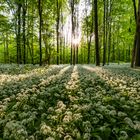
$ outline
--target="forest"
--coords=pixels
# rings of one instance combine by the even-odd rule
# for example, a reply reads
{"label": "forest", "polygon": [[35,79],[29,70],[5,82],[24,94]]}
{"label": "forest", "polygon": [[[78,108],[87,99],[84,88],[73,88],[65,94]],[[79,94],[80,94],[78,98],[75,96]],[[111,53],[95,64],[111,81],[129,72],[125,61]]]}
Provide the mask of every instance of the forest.
{"label": "forest", "polygon": [[140,0],[0,0],[0,140],[140,140]]}

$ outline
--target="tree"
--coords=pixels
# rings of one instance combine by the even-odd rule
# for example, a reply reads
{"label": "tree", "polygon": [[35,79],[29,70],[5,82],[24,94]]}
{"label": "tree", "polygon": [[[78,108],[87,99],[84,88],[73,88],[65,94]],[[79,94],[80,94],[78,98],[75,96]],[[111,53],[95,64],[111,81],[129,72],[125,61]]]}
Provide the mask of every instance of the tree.
{"label": "tree", "polygon": [[[137,35],[137,31],[136,31],[134,39],[134,44],[132,52],[131,68],[132,67],[133,69],[135,61],[136,49]],[[135,21],[137,25],[137,15],[136,2],[135,0],[131,0],[133,1],[134,13]]]}
{"label": "tree", "polygon": [[96,57],[96,66],[100,66],[100,60],[99,47],[99,43],[98,30],[98,4],[97,0],[94,0],[94,8],[95,12],[94,10],[95,14],[95,43]]}
{"label": "tree", "polygon": [[56,0],[57,10],[57,15],[56,24],[57,22],[56,26],[57,40],[57,65],[59,65],[59,54],[60,56],[59,52],[59,48],[60,50],[59,45],[59,34],[60,20],[60,5],[59,0]]}
{"label": "tree", "polygon": [[[70,0],[71,13],[71,17],[72,31],[72,37],[71,37],[73,41],[74,37],[74,32],[75,28],[74,21],[74,0]],[[73,57],[72,59],[73,53],[73,42],[71,40],[71,55],[70,62],[71,66],[73,62]]]}
{"label": "tree", "polygon": [[140,66],[140,0],[139,0],[138,7],[137,20],[136,33],[136,48],[135,61],[135,66]]}
{"label": "tree", "polygon": [[106,0],[104,0],[104,14],[103,21],[104,21],[103,25],[104,23],[103,27],[104,25],[103,30],[104,28],[103,33],[104,33],[103,36],[103,67],[106,63]]}
{"label": "tree", "polygon": [[[91,18],[90,32],[90,33],[88,37],[88,25],[87,26],[87,37],[88,51],[88,55],[87,53],[88,58],[87,63],[90,64],[91,60],[90,56],[91,54],[91,43],[93,34],[94,20],[94,4],[92,0],[92,5]],[[90,23],[86,23],[88,24]]]}
{"label": "tree", "polygon": [[38,0],[38,4],[39,16],[39,41],[40,55],[40,67],[42,64],[42,0]]}
{"label": "tree", "polygon": [[[108,31],[109,29],[108,38],[108,66],[110,62],[110,60],[111,46],[112,33],[111,35],[112,28],[111,23],[112,25],[112,17],[111,16],[112,12],[111,14],[112,10],[112,0],[110,0],[109,3],[109,15],[108,19],[109,17],[108,22]],[[124,49],[124,48],[123,47],[123,49]]]}
{"label": "tree", "polygon": [[26,28],[25,30],[26,22],[26,8],[27,10],[26,5],[27,4],[26,0],[24,0],[22,5],[23,13],[22,17],[23,19],[23,61],[25,65],[26,63]]}
{"label": "tree", "polygon": [[[5,16],[7,19],[5,25],[1,22],[0,27],[1,32],[0,43],[0,51],[1,55],[0,59],[2,63],[6,63],[9,61],[13,63],[17,62],[18,64],[25,63],[23,64],[29,63],[36,64],[34,63],[53,64],[70,63],[72,64],[80,62],[81,63],[95,63],[96,59],[101,59],[104,65],[110,62],[116,62],[120,61],[126,62],[130,62],[131,58],[129,54],[132,49],[133,33],[137,35],[135,29],[135,25],[134,14],[136,20],[137,12],[136,8],[137,6],[137,1],[133,0],[126,3],[126,1],[122,0],[118,2],[113,0],[98,0],[97,4],[98,8],[94,5],[95,1],[93,0],[87,0],[83,1],[75,0],[69,0],[69,2],[65,0],[11,0],[13,1],[5,0],[1,0],[0,5],[0,14]],[[81,25],[82,23],[82,29],[80,32],[82,35],[81,40],[79,45],[74,45],[73,40],[77,40]],[[136,59],[136,48],[132,59],[133,64],[135,65]],[[71,46],[70,44],[70,32],[72,32],[72,37]],[[81,9],[81,2],[86,4]],[[80,16],[79,13],[82,14],[81,22],[79,23]],[[71,24],[68,20],[71,15]],[[95,40],[91,38],[95,35]],[[66,27],[68,23],[70,27]],[[134,8],[134,13],[131,12]],[[95,21],[95,14],[97,19]],[[97,14],[95,9],[97,8]],[[91,47],[95,44],[95,47]],[[5,26],[6,25],[8,25],[8,28]],[[136,44],[136,41],[133,42]],[[98,27],[98,29],[94,27]],[[65,28],[69,28],[68,30]],[[4,29],[6,27],[5,31]]]}
{"label": "tree", "polygon": [[22,8],[21,0],[19,0],[17,3],[17,21],[18,19],[17,23],[18,21],[17,26],[17,64],[21,64],[21,60],[22,62],[21,57],[22,59],[21,54],[21,6]]}

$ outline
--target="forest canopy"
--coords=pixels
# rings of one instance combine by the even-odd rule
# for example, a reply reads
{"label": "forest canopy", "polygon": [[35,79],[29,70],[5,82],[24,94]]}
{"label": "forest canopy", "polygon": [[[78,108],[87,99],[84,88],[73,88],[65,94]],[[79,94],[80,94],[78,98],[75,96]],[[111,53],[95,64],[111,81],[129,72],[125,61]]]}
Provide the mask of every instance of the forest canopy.
{"label": "forest canopy", "polygon": [[139,39],[136,37],[138,33],[137,30],[137,17],[139,17],[139,5],[138,1],[132,0],[123,0],[119,1],[111,0],[42,0],[15,0],[11,1],[7,0],[1,0],[0,5],[0,62],[3,63],[34,64],[67,64],[65,63],[76,64],[76,63],[85,64],[96,63],[96,65],[103,64],[103,65],[108,64],[111,62],[115,63],[126,62],[131,62],[132,67],[136,65],[139,66],[137,55],[139,58],[139,51],[137,43]]}

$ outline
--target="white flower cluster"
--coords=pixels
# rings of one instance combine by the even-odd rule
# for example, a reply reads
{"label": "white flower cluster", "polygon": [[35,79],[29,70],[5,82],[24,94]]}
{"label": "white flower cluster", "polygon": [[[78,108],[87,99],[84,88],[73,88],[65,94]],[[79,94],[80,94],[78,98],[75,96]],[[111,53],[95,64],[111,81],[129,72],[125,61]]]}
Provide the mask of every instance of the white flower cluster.
{"label": "white flower cluster", "polygon": [[3,138],[6,139],[11,139],[20,140],[18,139],[25,140],[28,136],[28,134],[24,126],[23,126],[19,123],[21,122],[11,121],[9,122],[5,125],[4,130]]}

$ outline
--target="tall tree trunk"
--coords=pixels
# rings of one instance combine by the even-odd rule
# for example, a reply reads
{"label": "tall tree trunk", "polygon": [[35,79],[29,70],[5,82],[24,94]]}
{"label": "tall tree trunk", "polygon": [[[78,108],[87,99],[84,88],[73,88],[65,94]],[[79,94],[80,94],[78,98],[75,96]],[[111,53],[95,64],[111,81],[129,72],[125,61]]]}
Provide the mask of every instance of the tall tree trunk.
{"label": "tall tree trunk", "polygon": [[88,41],[88,63],[89,65],[91,60],[90,57],[91,52],[89,51],[91,51],[91,47],[92,35],[94,24],[94,5],[93,7],[94,4],[92,2],[92,23],[90,29],[90,39]]}
{"label": "tall tree trunk", "polygon": [[76,62],[75,58],[76,54],[76,49],[75,51],[76,46],[74,44],[73,49],[73,64],[74,66]]}
{"label": "tall tree trunk", "polygon": [[106,0],[104,0],[104,16],[103,20],[104,24],[103,31],[104,32],[103,39],[103,67],[106,63]]}
{"label": "tall tree trunk", "polygon": [[[123,47],[122,56],[122,61],[125,61],[125,51]],[[125,47],[125,44],[124,45]]]}
{"label": "tall tree trunk", "polygon": [[119,41],[119,36],[120,34],[119,25],[117,31],[118,31],[117,34],[117,42],[116,47],[117,45],[117,49],[118,53],[117,51],[118,57],[118,66],[120,63],[120,54]]}
{"label": "tall tree trunk", "polygon": [[63,57],[64,53],[63,55],[64,49],[64,39],[62,34],[63,32],[64,21],[63,20],[63,12],[61,7],[60,11],[61,9],[61,32],[60,45],[60,63],[63,64],[64,64],[63,60],[64,62],[63,58],[65,57]]}
{"label": "tall tree trunk", "polygon": [[[112,41],[113,39],[112,44],[112,62],[115,62],[115,39],[114,32],[112,38],[113,38]],[[115,31],[115,24],[113,24],[113,31]]]}
{"label": "tall tree trunk", "polygon": [[86,20],[85,18],[86,24],[86,39],[87,37],[86,42],[88,49],[88,50],[87,54],[88,52],[87,57],[87,62],[89,65],[90,61],[90,52],[89,39],[89,28],[88,30],[89,26],[88,20],[87,9],[88,11],[86,4],[87,6],[87,0],[85,0],[85,8]]}
{"label": "tall tree trunk", "polygon": [[31,58],[33,66],[34,64],[34,5],[32,3],[32,39],[31,43],[32,49],[32,55]]}
{"label": "tall tree trunk", "polygon": [[111,35],[112,28],[111,24],[112,26],[112,22],[111,14],[112,10],[112,0],[110,0],[109,3],[109,9],[110,7],[109,12],[109,19],[108,24],[109,30],[108,43],[108,66],[110,62],[110,55],[111,51],[110,53],[111,47],[111,41],[112,37],[111,39],[112,35],[111,37],[112,33]]}
{"label": "tall tree trunk", "polygon": [[120,63],[120,48],[118,48],[118,66]]}
{"label": "tall tree trunk", "polygon": [[26,22],[26,4],[25,0],[23,2],[23,7],[22,5],[23,11],[23,16],[22,14],[23,18],[22,16],[23,22],[23,61],[25,65],[26,63],[26,36],[25,38],[26,34],[26,28],[25,30]]}
{"label": "tall tree trunk", "polygon": [[73,49],[74,49],[73,45],[74,33],[75,29],[74,20],[74,0],[71,0],[71,17],[72,29],[72,33],[71,37],[72,35],[71,40],[72,38],[71,43],[71,56],[70,63],[72,66],[73,60]]}
{"label": "tall tree trunk", "polygon": [[[132,52],[131,68],[132,67],[133,69],[134,65],[136,56],[135,57],[136,53],[136,49],[137,37],[137,28],[136,31],[134,38],[134,44]],[[135,0],[131,0],[133,1],[134,13],[136,23],[137,25],[137,14],[136,1]]]}
{"label": "tall tree trunk", "polygon": [[136,51],[135,62],[135,66],[140,66],[140,0],[139,0],[138,9],[137,21],[137,25],[136,30],[137,31],[136,34],[137,38],[136,36],[137,40],[136,38],[137,41],[136,42]]}
{"label": "tall tree trunk", "polygon": [[10,63],[9,56],[9,43],[8,36],[8,32],[6,32],[6,55],[7,63]]}
{"label": "tall tree trunk", "polygon": [[60,59],[59,64],[62,64],[62,58],[63,52],[62,48],[63,42],[61,41],[63,41],[61,36],[60,41],[60,47],[59,45],[60,49],[60,57],[59,61]]}
{"label": "tall tree trunk", "polygon": [[66,53],[66,49],[64,48],[66,48],[65,43],[65,39],[62,41],[64,41],[63,48],[63,64],[67,63],[66,62],[65,53]]}
{"label": "tall tree trunk", "polygon": [[130,46],[129,44],[128,55],[128,62],[130,62]]}
{"label": "tall tree trunk", "polygon": [[57,39],[57,65],[59,65],[59,32],[60,18],[60,10],[59,1],[57,0],[56,5],[57,3],[57,23],[56,27]]}
{"label": "tall tree trunk", "polygon": [[96,57],[96,66],[100,66],[100,60],[99,47],[99,43],[98,30],[98,6],[97,8],[98,4],[97,0],[94,0],[94,4],[95,16],[95,43]]}
{"label": "tall tree trunk", "polygon": [[16,25],[18,26],[17,29],[17,64],[21,64],[21,10],[22,4],[21,6],[21,1],[19,0],[18,5],[17,13],[18,19],[17,17],[18,22],[17,20],[18,24]]}
{"label": "tall tree trunk", "polygon": [[[32,58],[32,51],[29,43],[29,39],[27,39],[27,44],[26,55],[27,59],[28,57],[28,50],[29,48],[29,53]],[[28,63],[28,61],[25,62]]]}
{"label": "tall tree trunk", "polygon": [[108,66],[110,62],[110,55],[111,51],[110,53],[111,47],[111,24],[110,22],[109,32],[108,45]]}
{"label": "tall tree trunk", "polygon": [[78,53],[79,51],[78,48],[78,44],[76,47],[76,64],[78,64],[78,59],[79,61],[78,57]]}
{"label": "tall tree trunk", "polygon": [[4,54],[3,52],[4,56],[4,63],[6,63],[6,42],[5,35],[3,36],[4,40]]}
{"label": "tall tree trunk", "polygon": [[135,20],[137,23],[137,11],[136,4],[136,0],[132,0],[133,2],[134,12]]}
{"label": "tall tree trunk", "polygon": [[40,0],[38,0],[38,4],[39,14],[39,41],[40,55],[40,67],[42,64],[42,1]]}

